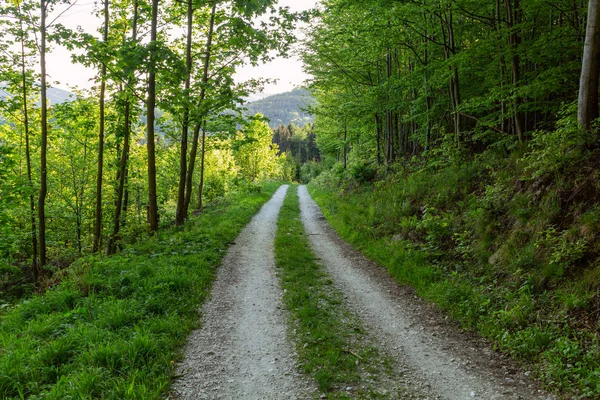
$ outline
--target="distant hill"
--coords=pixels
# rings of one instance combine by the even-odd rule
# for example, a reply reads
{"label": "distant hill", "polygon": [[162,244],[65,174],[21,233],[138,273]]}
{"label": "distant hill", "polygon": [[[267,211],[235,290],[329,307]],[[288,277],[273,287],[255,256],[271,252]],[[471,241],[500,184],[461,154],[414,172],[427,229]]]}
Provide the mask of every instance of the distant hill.
{"label": "distant hill", "polygon": [[271,127],[275,128],[281,125],[286,125],[293,123],[299,126],[303,126],[314,121],[314,117],[303,110],[314,101],[308,90],[297,88],[289,92],[273,95],[260,100],[253,101],[246,104],[247,110],[246,115],[254,115],[260,113],[269,118]]}
{"label": "distant hill", "polygon": [[[58,104],[63,103],[67,101],[71,101],[75,99],[75,95],[68,91],[56,88],[51,87],[47,89],[47,98],[50,104]],[[10,97],[10,93],[6,91],[4,86],[0,82],[0,100],[7,99],[5,98]]]}

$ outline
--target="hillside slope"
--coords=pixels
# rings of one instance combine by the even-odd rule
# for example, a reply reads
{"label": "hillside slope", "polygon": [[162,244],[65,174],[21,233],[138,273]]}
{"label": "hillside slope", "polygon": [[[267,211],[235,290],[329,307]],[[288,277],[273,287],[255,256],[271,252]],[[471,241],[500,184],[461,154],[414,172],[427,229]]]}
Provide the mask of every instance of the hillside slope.
{"label": "hillside slope", "polygon": [[275,128],[281,125],[288,125],[292,123],[296,125],[301,126],[314,121],[314,117],[305,110],[307,106],[311,105],[313,101],[312,97],[306,89],[301,88],[297,88],[289,92],[274,95],[246,104],[247,111],[245,114],[249,116],[260,113],[269,118],[271,127]]}

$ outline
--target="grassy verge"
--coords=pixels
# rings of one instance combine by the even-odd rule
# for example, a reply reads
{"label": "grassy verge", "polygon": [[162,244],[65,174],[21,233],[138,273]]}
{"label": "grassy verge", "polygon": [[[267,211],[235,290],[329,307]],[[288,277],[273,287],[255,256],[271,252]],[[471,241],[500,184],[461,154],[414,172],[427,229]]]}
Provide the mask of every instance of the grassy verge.
{"label": "grassy verge", "polygon": [[[336,231],[356,248],[384,267],[400,282],[413,286],[420,295],[445,309],[466,328],[474,330],[493,341],[498,349],[529,365],[549,390],[574,398],[596,398],[600,390],[600,298],[598,291],[597,235],[589,233],[599,226],[598,207],[575,203],[566,212],[558,207],[560,196],[571,199],[570,190],[546,183],[545,191],[531,193],[522,182],[516,181],[525,188],[515,185],[515,177],[524,174],[517,163],[507,160],[477,161],[436,170],[417,170],[377,182],[350,187],[329,182],[327,177],[309,186],[309,190]],[[560,210],[566,217],[558,218]]]}
{"label": "grassy verge", "polygon": [[[299,203],[296,186],[292,186],[289,191],[282,207],[278,223],[278,230],[275,242],[276,259],[280,272],[284,294],[284,303],[291,313],[293,330],[296,340],[298,353],[305,372],[313,376],[322,392],[327,392],[328,398],[378,398],[376,377],[389,372],[389,363],[368,340],[365,332],[357,316],[353,315],[342,303],[342,294],[333,287],[331,279],[319,264],[312,253],[300,219]],[[364,380],[367,376],[372,379],[371,386]]]}
{"label": "grassy verge", "polygon": [[233,196],[216,205],[207,207],[204,213],[193,219],[183,228],[163,232],[148,240],[127,248],[115,257],[85,257],[74,264],[61,284],[45,293],[22,302],[0,317],[0,399],[58,399],[91,398],[114,399],[159,399],[168,389],[180,348],[190,331],[198,322],[198,307],[205,297],[215,271],[229,244],[276,189],[278,184],[266,184],[261,192]]}

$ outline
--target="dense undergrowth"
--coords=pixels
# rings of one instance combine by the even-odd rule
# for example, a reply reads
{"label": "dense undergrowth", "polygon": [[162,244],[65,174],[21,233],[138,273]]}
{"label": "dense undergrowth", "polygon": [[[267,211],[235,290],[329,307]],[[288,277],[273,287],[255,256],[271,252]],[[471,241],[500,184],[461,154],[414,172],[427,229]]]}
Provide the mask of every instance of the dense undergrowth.
{"label": "dense undergrowth", "polygon": [[312,182],[309,188],[330,222],[341,235],[383,266],[400,281],[414,286],[419,294],[447,310],[467,328],[476,330],[493,341],[499,349],[533,366],[534,370],[549,390],[560,391],[570,397],[595,399],[600,393],[600,209],[600,151],[594,150],[587,138],[569,129],[535,136],[528,149],[507,150],[492,149],[474,157],[431,155],[394,166],[387,174],[361,163],[355,163],[345,170],[338,165]]}
{"label": "dense undergrowth", "polygon": [[120,254],[112,257],[92,256],[82,258],[67,269],[61,283],[44,294],[34,296],[10,308],[5,308],[0,316],[0,398],[55,399],[91,398],[114,399],[143,399],[162,398],[168,389],[180,348],[189,332],[198,322],[198,306],[205,297],[215,271],[228,246],[264,202],[268,200],[278,185],[270,182],[260,191],[234,195],[208,207],[182,229],[172,229],[124,249]]}

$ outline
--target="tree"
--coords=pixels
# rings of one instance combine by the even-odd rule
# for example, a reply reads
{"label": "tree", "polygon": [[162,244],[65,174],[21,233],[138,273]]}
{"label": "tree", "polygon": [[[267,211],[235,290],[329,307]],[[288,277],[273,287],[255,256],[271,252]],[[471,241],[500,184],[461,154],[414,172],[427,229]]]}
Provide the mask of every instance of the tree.
{"label": "tree", "polygon": [[148,219],[150,231],[154,232],[158,230],[158,211],[156,181],[156,162],[155,139],[155,125],[156,89],[157,47],[157,33],[159,0],[152,0],[152,9],[150,53],[150,59],[148,77],[148,84],[147,105],[146,109],[147,115],[147,140],[148,162],[148,196],[149,200],[148,213]]}
{"label": "tree", "polygon": [[[100,115],[99,118],[99,134],[97,168],[96,201],[96,209],[94,235],[93,251],[97,252],[100,247],[102,228],[102,194],[104,146],[105,128],[105,101],[106,83],[107,61],[102,61],[100,77],[101,82],[99,100]],[[104,17],[103,40],[104,45],[108,43],[109,21],[109,0],[104,0]]]}
{"label": "tree", "polygon": [[599,117],[598,95],[600,75],[600,0],[589,0],[586,32],[580,80],[578,102],[578,124],[585,130],[589,131],[592,127],[592,122]]}
{"label": "tree", "polygon": [[[187,30],[185,51],[186,57],[186,71],[184,95],[184,107],[182,121],[180,161],[180,168],[178,193],[176,215],[176,225],[181,226],[185,221],[187,211],[185,205],[185,198],[187,171],[188,136],[189,122],[190,89],[192,74],[192,48],[193,26],[193,19],[194,9],[192,0],[188,0],[187,5]],[[215,6],[213,6],[213,11],[211,14],[211,23],[209,29],[209,38],[207,41],[207,48],[205,56],[205,66],[210,58],[210,43],[212,39],[212,33],[214,25],[214,16]]]}
{"label": "tree", "polygon": [[47,31],[46,20],[48,9],[48,0],[40,0],[40,68],[41,80],[40,84],[41,98],[41,135],[40,178],[40,189],[38,201],[39,238],[40,244],[40,268],[44,267],[47,262],[46,229],[46,222],[45,207],[47,192],[47,159],[48,137],[48,122],[47,111],[48,107],[47,98],[46,50]]}
{"label": "tree", "polygon": [[273,133],[268,125],[260,114],[255,115],[238,135],[234,147],[234,155],[243,177],[249,181],[255,181],[275,176],[279,173],[278,168],[278,149],[276,145],[272,143]]}

